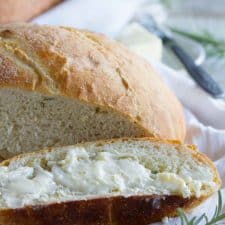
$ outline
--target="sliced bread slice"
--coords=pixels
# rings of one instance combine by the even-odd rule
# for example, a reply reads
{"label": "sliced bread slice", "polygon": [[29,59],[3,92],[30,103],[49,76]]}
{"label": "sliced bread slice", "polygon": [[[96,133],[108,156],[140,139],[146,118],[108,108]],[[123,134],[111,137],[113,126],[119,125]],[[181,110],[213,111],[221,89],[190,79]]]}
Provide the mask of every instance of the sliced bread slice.
{"label": "sliced bread slice", "polygon": [[144,225],[161,220],[166,216],[175,216],[178,206],[188,210],[199,204],[219,189],[221,182],[215,166],[206,156],[195,150],[193,146],[183,145],[177,142],[162,141],[154,139],[146,138],[142,139],[123,139],[85,143],[66,147],[60,147],[22,155],[3,162],[0,167],[0,224],[5,225],[119,225]]}

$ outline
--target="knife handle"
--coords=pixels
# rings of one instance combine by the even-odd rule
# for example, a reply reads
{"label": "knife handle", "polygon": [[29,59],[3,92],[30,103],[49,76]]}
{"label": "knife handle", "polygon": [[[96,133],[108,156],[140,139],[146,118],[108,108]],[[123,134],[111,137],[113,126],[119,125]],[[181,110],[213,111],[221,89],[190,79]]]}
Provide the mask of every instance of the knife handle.
{"label": "knife handle", "polygon": [[191,76],[198,84],[200,86],[206,91],[216,98],[220,98],[224,96],[224,92],[217,82],[200,66],[196,65],[192,58],[173,40],[171,38],[166,44],[167,44],[167,46],[171,48],[171,49],[174,53],[180,60]]}

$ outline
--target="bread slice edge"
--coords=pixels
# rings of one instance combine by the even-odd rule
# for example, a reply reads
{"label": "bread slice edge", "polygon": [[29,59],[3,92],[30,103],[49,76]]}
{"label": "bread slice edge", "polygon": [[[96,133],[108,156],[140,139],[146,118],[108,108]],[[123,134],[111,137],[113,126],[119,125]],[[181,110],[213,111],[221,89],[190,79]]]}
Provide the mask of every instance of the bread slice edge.
{"label": "bread slice edge", "polygon": [[[94,224],[111,225],[121,224],[126,225],[143,225],[159,221],[167,216],[172,217],[177,215],[177,208],[182,208],[187,211],[191,210],[213,194],[212,192],[206,196],[186,198],[180,196],[170,195],[137,195],[125,197],[125,196],[102,197],[84,200],[77,200],[57,203],[55,202],[48,204],[32,205],[21,208],[9,209],[8,208],[0,210],[0,224],[7,225],[15,224],[22,225],[39,225],[46,224],[51,225],[56,224],[66,225],[83,224],[96,225]],[[179,141],[169,140],[163,140],[152,138],[123,138],[119,139],[115,139],[83,143],[74,146],[84,146],[93,143],[100,145],[108,144],[120,141],[124,142],[129,141],[141,140],[159,143],[163,143],[175,145],[180,143]],[[206,156],[198,151],[194,145],[187,145],[191,153],[194,157],[203,163],[208,165],[214,171],[214,180],[220,187],[221,183],[218,171],[212,161]],[[54,152],[54,148],[48,148],[35,153],[30,153],[17,156],[1,163],[0,166],[6,166],[10,163],[21,159],[22,158],[40,154],[42,155],[48,152]]]}

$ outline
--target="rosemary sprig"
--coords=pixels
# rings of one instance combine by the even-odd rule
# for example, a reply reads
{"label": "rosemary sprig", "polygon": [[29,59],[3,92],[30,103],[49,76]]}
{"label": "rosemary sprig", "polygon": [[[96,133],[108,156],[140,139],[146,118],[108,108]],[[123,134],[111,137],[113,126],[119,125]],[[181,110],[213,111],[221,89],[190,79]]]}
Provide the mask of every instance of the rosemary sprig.
{"label": "rosemary sprig", "polygon": [[219,191],[218,194],[218,202],[214,213],[211,219],[208,218],[205,213],[201,215],[201,216],[197,218],[198,217],[194,217],[190,219],[188,219],[188,218],[184,211],[180,208],[178,209],[178,213],[181,220],[181,225],[198,225],[203,222],[205,222],[205,225],[220,225],[225,224],[225,212],[223,215],[222,212],[222,198],[221,191]]}
{"label": "rosemary sprig", "polygon": [[220,40],[213,36],[213,34],[207,31],[204,31],[204,30],[198,33],[184,31],[177,28],[170,27],[171,31],[180,35],[187,37],[196,41],[202,44],[205,48],[208,55],[210,56],[225,57],[225,40]]}
{"label": "rosemary sprig", "polygon": [[175,6],[179,4],[181,0],[160,0],[160,3],[164,5],[168,8],[173,8],[171,7]]}

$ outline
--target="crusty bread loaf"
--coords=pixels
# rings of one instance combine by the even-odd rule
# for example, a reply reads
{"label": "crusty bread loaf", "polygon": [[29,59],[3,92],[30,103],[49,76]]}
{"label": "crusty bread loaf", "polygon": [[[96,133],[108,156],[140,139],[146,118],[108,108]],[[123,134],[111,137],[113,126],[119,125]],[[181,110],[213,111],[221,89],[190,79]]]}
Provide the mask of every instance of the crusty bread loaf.
{"label": "crusty bread loaf", "polygon": [[192,146],[184,145],[174,141],[163,141],[147,138],[141,139],[118,139],[106,141],[92,142],[65,147],[59,147],[34,153],[25,154],[3,162],[0,166],[0,225],[108,225],[147,225],[152,222],[160,221],[164,216],[175,216],[178,207],[190,210],[219,189],[221,182],[216,169],[211,161]]}
{"label": "crusty bread loaf", "polygon": [[166,86],[158,75],[148,63],[130,52],[123,46],[103,36],[86,31],[82,31],[70,28],[42,26],[27,24],[0,25],[0,156],[6,158],[22,152],[37,150],[44,147],[68,145],[84,141],[90,141],[100,139],[120,137],[138,137],[149,136],[183,140],[185,135],[185,124],[182,109],[180,104],[174,95]]}
{"label": "crusty bread loaf", "polygon": [[36,16],[40,14],[48,9],[63,0],[0,0],[0,24],[2,24],[14,22],[18,22],[27,21]]}

